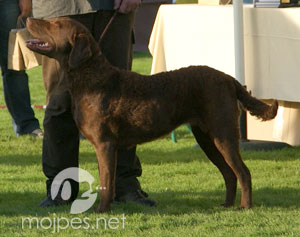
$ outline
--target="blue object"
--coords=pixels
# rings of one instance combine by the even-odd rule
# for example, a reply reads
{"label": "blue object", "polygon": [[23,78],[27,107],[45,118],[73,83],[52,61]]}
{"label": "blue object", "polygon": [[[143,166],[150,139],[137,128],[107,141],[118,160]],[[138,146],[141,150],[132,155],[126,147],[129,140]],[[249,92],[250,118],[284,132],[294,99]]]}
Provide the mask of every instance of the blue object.
{"label": "blue object", "polygon": [[[175,135],[175,131],[174,129],[171,133],[171,140],[176,143],[177,143],[176,134]],[[192,131],[189,125],[185,125],[189,132],[192,133]]]}

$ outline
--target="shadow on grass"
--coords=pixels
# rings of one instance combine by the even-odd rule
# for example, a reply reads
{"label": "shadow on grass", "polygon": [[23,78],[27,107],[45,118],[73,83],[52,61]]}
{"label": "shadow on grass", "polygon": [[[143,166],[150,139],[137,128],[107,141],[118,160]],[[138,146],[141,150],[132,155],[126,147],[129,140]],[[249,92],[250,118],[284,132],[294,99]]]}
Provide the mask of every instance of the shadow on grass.
{"label": "shadow on grass", "polygon": [[[166,152],[165,151],[150,149],[143,149],[143,151],[139,151],[138,154],[142,164],[153,165],[161,164],[166,163],[188,163],[196,161],[203,162],[210,162],[202,150],[198,148],[185,147],[183,148],[175,148],[174,150]],[[300,148],[287,148],[277,151],[242,151],[241,155],[244,161],[251,160],[258,160],[281,161],[296,161],[300,159]],[[0,157],[0,165],[17,166],[41,165],[41,154],[26,155],[18,154],[12,155],[7,155]],[[91,152],[80,152],[80,164],[89,163],[93,163],[97,164],[97,160],[96,155],[92,147]]]}
{"label": "shadow on grass", "polygon": [[[225,190],[214,190],[216,191],[202,192],[168,191],[157,193],[149,193],[150,197],[158,202],[157,207],[146,207],[132,203],[120,204],[112,204],[112,211],[108,213],[109,215],[116,214],[129,214],[142,213],[148,215],[173,215],[180,214],[203,213],[208,213],[206,214],[231,210],[235,211],[239,204],[240,191],[237,194],[237,200],[235,206],[231,208],[225,208],[220,206],[225,197]],[[70,205],[62,206],[51,208],[41,208],[36,205],[46,197],[39,192],[30,192],[22,193],[22,197],[19,192],[13,192],[5,193],[1,193],[0,203],[0,216],[35,216],[39,217],[44,216],[48,216],[54,213],[61,215],[69,215]],[[300,208],[300,204],[299,200],[300,194],[300,189],[286,188],[274,189],[276,188],[264,188],[262,189],[254,190],[253,194],[254,200],[253,208],[279,208],[283,209],[292,208]],[[93,208],[82,214],[87,215],[93,214]],[[93,206],[97,205],[99,198],[99,194],[97,201]]]}
{"label": "shadow on grass", "polygon": [[[197,213],[213,213],[231,210],[236,212],[240,202],[240,192],[237,193],[237,199],[234,206],[235,207],[225,208],[221,206],[225,199],[225,190],[218,190],[210,192],[187,192],[169,191],[158,193],[149,193],[150,197],[158,202],[157,207],[151,208],[150,207],[146,208],[132,204],[121,204],[120,207],[114,208],[116,205],[113,206],[113,212],[122,213],[136,213],[145,212],[145,214],[156,212],[162,215],[169,215]],[[300,194],[300,189],[286,188],[277,189],[269,188],[264,188],[253,191],[253,209],[258,208],[265,208],[269,209],[276,208],[286,209],[291,208],[300,208],[300,204],[299,200]]]}
{"label": "shadow on grass", "polygon": [[134,52],[134,60],[139,59],[151,59],[151,54],[147,52]]}
{"label": "shadow on grass", "polygon": [[0,215],[7,216],[30,216],[28,215],[37,216],[47,216],[51,213],[69,213],[70,206],[62,206],[58,207],[44,208],[38,207],[38,204],[46,198],[46,194],[37,192],[24,192],[20,193],[16,192],[3,192],[3,190],[0,194]]}
{"label": "shadow on grass", "polygon": [[41,158],[41,154],[26,155],[20,154],[14,154],[12,155],[8,155],[0,156],[0,165],[15,166],[25,166],[36,165],[41,165],[42,163]]}
{"label": "shadow on grass", "polygon": [[[197,161],[201,163],[211,163],[210,161],[202,150],[198,148],[185,147],[183,148],[177,148],[171,151],[166,152],[164,151],[152,149],[143,149],[143,151],[138,151],[137,155],[138,155],[142,164],[153,165],[173,163],[188,163],[192,162]],[[300,148],[286,148],[278,151],[253,151],[241,152],[242,159],[245,161],[260,161],[258,160],[267,161],[296,161],[300,160]],[[96,162],[96,154],[92,151],[88,152],[80,153],[80,162],[87,163]]]}

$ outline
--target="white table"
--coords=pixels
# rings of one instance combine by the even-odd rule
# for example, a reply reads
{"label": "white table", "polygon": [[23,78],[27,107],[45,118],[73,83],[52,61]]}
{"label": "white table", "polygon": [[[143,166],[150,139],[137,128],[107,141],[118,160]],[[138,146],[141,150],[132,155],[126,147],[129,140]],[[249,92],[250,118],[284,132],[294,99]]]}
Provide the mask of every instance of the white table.
{"label": "white table", "polygon": [[[252,6],[244,6],[245,72],[245,80],[247,87],[255,97],[267,100],[273,98],[280,100],[280,107],[278,115],[274,121],[261,123],[248,115],[248,139],[270,140],[287,142],[293,145],[300,145],[300,102],[300,56],[300,8],[283,8],[279,9],[269,8],[252,8]],[[206,6],[195,4],[189,4],[183,5],[175,4],[173,5],[162,5],[158,12],[149,43],[149,49],[153,56],[152,73],[171,70],[190,65],[208,65],[231,75],[235,76],[234,55],[233,6]]]}

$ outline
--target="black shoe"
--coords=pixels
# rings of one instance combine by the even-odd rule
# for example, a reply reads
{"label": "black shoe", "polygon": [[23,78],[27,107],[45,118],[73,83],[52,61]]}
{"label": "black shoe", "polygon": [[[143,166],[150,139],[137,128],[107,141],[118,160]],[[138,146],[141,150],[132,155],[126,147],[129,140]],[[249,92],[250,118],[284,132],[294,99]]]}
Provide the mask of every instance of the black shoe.
{"label": "black shoe", "polygon": [[140,190],[140,192],[141,192],[143,196],[147,198],[149,196],[148,193],[144,192],[146,191]]}
{"label": "black shoe", "polygon": [[148,199],[148,194],[141,190],[135,190],[137,191],[130,192],[125,194],[125,195],[118,197],[116,197],[114,201],[118,203],[119,202],[132,202],[151,207],[156,205],[156,202],[153,200],[149,198]]}
{"label": "black shoe", "polygon": [[50,196],[46,196],[48,197],[37,205],[40,207],[53,207],[57,206],[70,204],[70,203],[74,201],[72,200],[65,200],[58,198],[57,198],[53,200]]}

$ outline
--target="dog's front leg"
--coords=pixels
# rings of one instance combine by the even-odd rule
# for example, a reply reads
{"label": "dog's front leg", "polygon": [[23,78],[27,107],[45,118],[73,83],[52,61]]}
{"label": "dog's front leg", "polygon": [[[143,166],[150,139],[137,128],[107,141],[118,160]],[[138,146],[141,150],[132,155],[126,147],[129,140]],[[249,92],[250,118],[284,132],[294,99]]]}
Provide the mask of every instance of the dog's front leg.
{"label": "dog's front leg", "polygon": [[110,142],[103,142],[95,145],[98,162],[99,173],[100,181],[100,201],[98,205],[95,210],[97,212],[101,212],[101,213],[109,211],[112,200],[113,201],[115,190],[115,183],[116,161],[116,150],[114,145]]}

